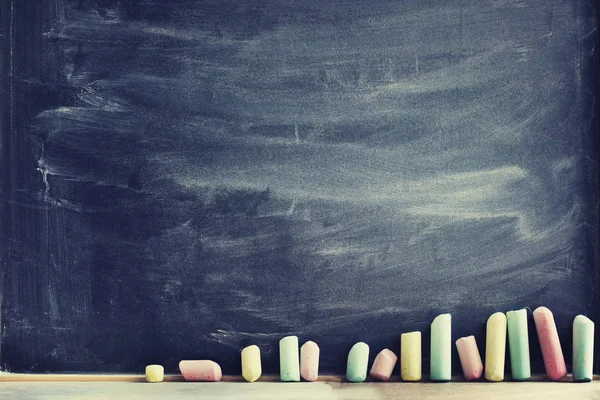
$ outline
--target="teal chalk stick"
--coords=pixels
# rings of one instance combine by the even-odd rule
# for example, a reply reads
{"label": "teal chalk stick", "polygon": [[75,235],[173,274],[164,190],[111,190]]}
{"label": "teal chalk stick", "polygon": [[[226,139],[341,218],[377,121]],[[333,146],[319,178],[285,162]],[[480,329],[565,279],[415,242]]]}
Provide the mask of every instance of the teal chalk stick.
{"label": "teal chalk stick", "polygon": [[348,355],[346,377],[349,382],[364,382],[367,376],[369,352],[369,346],[363,342],[357,342],[351,349]]}
{"label": "teal chalk stick", "polygon": [[287,336],[280,340],[279,344],[280,356],[280,379],[284,382],[300,382],[299,350],[298,337],[296,336]]}
{"label": "teal chalk stick", "polygon": [[582,315],[577,315],[574,320],[573,325],[573,380],[580,382],[589,382],[593,379],[594,337],[594,323],[588,318]]}
{"label": "teal chalk stick", "polygon": [[527,309],[520,309],[522,310],[510,311],[507,312],[507,323],[509,347],[512,379],[520,381],[527,380],[531,377],[529,345],[528,332]]}
{"label": "teal chalk stick", "polygon": [[433,381],[451,381],[451,354],[452,350],[451,327],[451,314],[441,314],[434,319],[431,325],[430,360],[430,379]]}

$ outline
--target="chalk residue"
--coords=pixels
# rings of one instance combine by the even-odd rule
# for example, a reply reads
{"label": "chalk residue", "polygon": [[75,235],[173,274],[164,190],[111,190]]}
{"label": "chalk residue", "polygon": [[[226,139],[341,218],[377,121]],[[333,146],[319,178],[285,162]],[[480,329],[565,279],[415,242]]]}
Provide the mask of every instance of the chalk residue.
{"label": "chalk residue", "polygon": [[[570,315],[590,311],[597,260],[590,248],[597,238],[597,164],[589,146],[592,97],[582,85],[592,79],[585,67],[595,44],[585,36],[597,26],[584,1],[401,1],[303,2],[238,1],[82,2],[61,0],[62,16],[34,46],[44,57],[38,78],[49,101],[32,99],[31,118],[14,139],[34,143],[36,159],[28,163],[38,208],[47,208],[38,224],[27,223],[18,242],[27,247],[39,229],[41,245],[10,256],[22,263],[7,295],[30,297],[10,300],[1,321],[25,321],[33,327],[3,326],[7,348],[33,348],[27,367],[102,370],[135,369],[148,352],[169,357],[199,356],[219,360],[227,374],[239,367],[239,348],[258,340],[268,352],[264,373],[277,373],[276,345],[279,335],[299,333],[323,346],[322,371],[342,373],[349,346],[361,339],[378,349],[397,345],[398,332],[426,328],[436,312],[451,312],[459,328],[456,335],[477,333],[490,312],[542,303],[554,310],[560,325]],[[51,351],[57,340],[67,343],[72,359],[58,359]],[[34,336],[56,322],[66,328],[45,341]],[[56,267],[46,274],[49,254],[56,258]],[[17,186],[15,197],[26,191]]]}

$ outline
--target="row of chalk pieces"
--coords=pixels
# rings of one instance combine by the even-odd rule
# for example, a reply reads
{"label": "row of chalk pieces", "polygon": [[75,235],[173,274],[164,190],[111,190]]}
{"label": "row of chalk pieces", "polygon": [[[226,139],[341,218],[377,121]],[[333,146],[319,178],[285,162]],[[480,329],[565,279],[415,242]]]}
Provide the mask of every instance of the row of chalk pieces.
{"label": "row of chalk pieces", "polygon": [[[488,319],[486,329],[486,348],[485,379],[489,381],[504,381],[504,369],[507,333],[511,368],[511,376],[513,380],[522,381],[527,380],[531,377],[527,309],[509,311],[505,314],[500,312],[494,314]],[[554,381],[564,378],[567,374],[567,369],[553,314],[547,307],[539,307],[532,312],[547,376],[550,380]],[[572,329],[573,336],[572,343],[572,380],[578,382],[590,382],[593,378],[594,338],[594,322],[585,316],[579,315],[574,318]],[[481,375],[481,362],[473,336],[457,340],[458,351],[466,380],[478,379]]]}
{"label": "row of chalk pieces", "polygon": [[[222,377],[222,371],[220,365],[213,361],[209,360],[182,360],[179,364],[179,368],[184,380],[188,381],[211,382],[219,382]],[[154,383],[162,382],[164,379],[164,367],[161,365],[148,365],[145,370],[145,378],[147,382]]]}
{"label": "row of chalk pieces", "polygon": [[[282,381],[300,381],[300,377],[307,381],[316,381],[318,377],[319,356],[320,350],[316,343],[310,341],[305,343],[300,350],[301,356],[301,362],[298,352],[298,336],[289,336],[280,340],[280,368]],[[179,369],[185,381],[218,382],[222,377],[221,367],[216,362],[209,360],[182,360],[179,364]],[[256,382],[262,374],[262,366],[259,346],[252,345],[245,348],[241,351],[242,377],[249,382]],[[146,382],[156,383],[164,381],[164,367],[160,365],[147,365],[145,373]]]}
{"label": "row of chalk pieces", "polygon": [[[489,317],[486,328],[486,341],[485,380],[496,382],[504,380],[506,343],[508,339],[512,379],[519,381],[531,379],[527,309],[506,312],[506,314],[498,312]],[[532,313],[539,340],[547,376],[554,381],[561,379],[567,375],[566,365],[552,312],[547,307],[539,307]],[[430,360],[430,380],[442,382],[451,380],[451,314],[443,314],[436,317],[431,325]],[[579,314],[573,321],[573,381],[588,382],[593,379],[593,361],[594,323],[588,318]],[[418,381],[422,380],[421,355],[421,332],[417,331],[401,334],[400,357],[401,380],[406,381]],[[485,371],[475,338],[473,335],[460,338],[455,342],[466,382],[481,378]],[[366,380],[368,367],[369,345],[359,342],[352,347],[348,359],[346,379],[351,382],[362,382]],[[376,357],[370,372],[371,377],[384,381],[389,381],[398,357],[389,349],[384,349]]]}
{"label": "row of chalk pieces", "polygon": [[[506,344],[508,339],[512,379],[522,381],[531,378],[527,309],[506,312],[498,312],[491,315],[487,321],[486,338],[485,379],[493,382],[504,380]],[[279,341],[280,369],[280,380],[284,382],[316,381],[318,377],[320,351],[318,345],[310,340],[299,349],[298,336],[287,336]],[[545,307],[538,307],[533,314],[547,375],[552,380],[559,380],[568,374],[552,311]],[[436,317],[431,325],[430,360],[430,381],[451,381],[451,314],[443,314]],[[573,321],[573,381],[590,382],[593,377],[594,322],[582,315],[578,315]],[[400,371],[402,381],[418,381],[422,380],[421,331],[401,333],[400,354]],[[474,335],[460,338],[455,342],[465,380],[470,381],[482,378],[484,368]],[[185,381],[220,381],[222,376],[221,368],[216,362],[208,360],[184,360],[178,365]],[[346,379],[350,382],[364,382],[367,378],[369,347],[365,342],[358,342],[350,350],[347,360]],[[242,376],[247,382],[255,382],[262,374],[260,350],[256,345],[245,347],[241,352]],[[384,349],[376,356],[369,374],[372,378],[382,381],[389,381],[398,358],[392,350]],[[159,365],[149,365],[146,369],[146,381],[159,382],[163,381],[164,369]]]}

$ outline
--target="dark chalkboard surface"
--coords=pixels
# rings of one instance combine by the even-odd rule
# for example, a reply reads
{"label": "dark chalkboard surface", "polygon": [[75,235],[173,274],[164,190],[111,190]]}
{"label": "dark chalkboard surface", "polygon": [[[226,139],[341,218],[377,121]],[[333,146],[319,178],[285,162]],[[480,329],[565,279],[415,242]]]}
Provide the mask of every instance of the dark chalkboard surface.
{"label": "dark chalkboard surface", "polygon": [[[239,374],[239,351],[249,343],[261,346],[265,373],[278,373],[278,339],[292,333],[321,345],[321,372],[343,373],[348,350],[358,339],[370,343],[372,357],[385,346],[398,352],[400,332],[423,330],[424,372],[428,371],[428,326],[438,313],[452,312],[454,338],[475,333],[483,354],[486,319],[492,312],[545,305],[554,311],[569,366],[572,319],[580,312],[598,320],[598,229],[597,10],[588,1],[508,0],[471,1],[175,0],[6,0],[1,3],[2,77],[0,154],[1,368],[10,371],[139,371],[151,361],[174,371],[180,359],[209,358],[221,363],[225,374]],[[530,335],[534,372],[544,372],[535,334]],[[454,374],[461,373],[454,353]]]}

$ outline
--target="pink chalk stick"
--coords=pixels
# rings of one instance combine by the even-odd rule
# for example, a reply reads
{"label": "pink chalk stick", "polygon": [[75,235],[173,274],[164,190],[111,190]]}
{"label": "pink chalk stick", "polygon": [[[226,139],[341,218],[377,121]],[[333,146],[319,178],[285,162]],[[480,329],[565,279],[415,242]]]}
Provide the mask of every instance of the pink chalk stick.
{"label": "pink chalk stick", "polygon": [[377,355],[375,359],[370,372],[370,376],[376,379],[383,381],[389,381],[394,367],[397,361],[397,357],[392,351],[388,349],[384,349]]}
{"label": "pink chalk stick", "polygon": [[222,374],[221,367],[216,362],[208,360],[182,360],[179,364],[179,368],[183,376],[186,381],[196,381],[217,382],[221,380]]}
{"label": "pink chalk stick", "polygon": [[551,311],[545,307],[539,307],[532,313],[535,323],[547,375],[551,380],[555,381],[560,379],[567,375],[567,371],[564,358],[559,339],[555,322]]}
{"label": "pink chalk stick", "polygon": [[470,381],[478,379],[482,376],[483,368],[482,360],[476,342],[475,337],[471,335],[471,336],[459,338],[456,342],[456,344],[465,380]]}
{"label": "pink chalk stick", "polygon": [[312,382],[317,380],[318,376],[320,350],[318,346],[315,342],[308,341],[301,347],[300,352],[300,371],[302,379]]}

